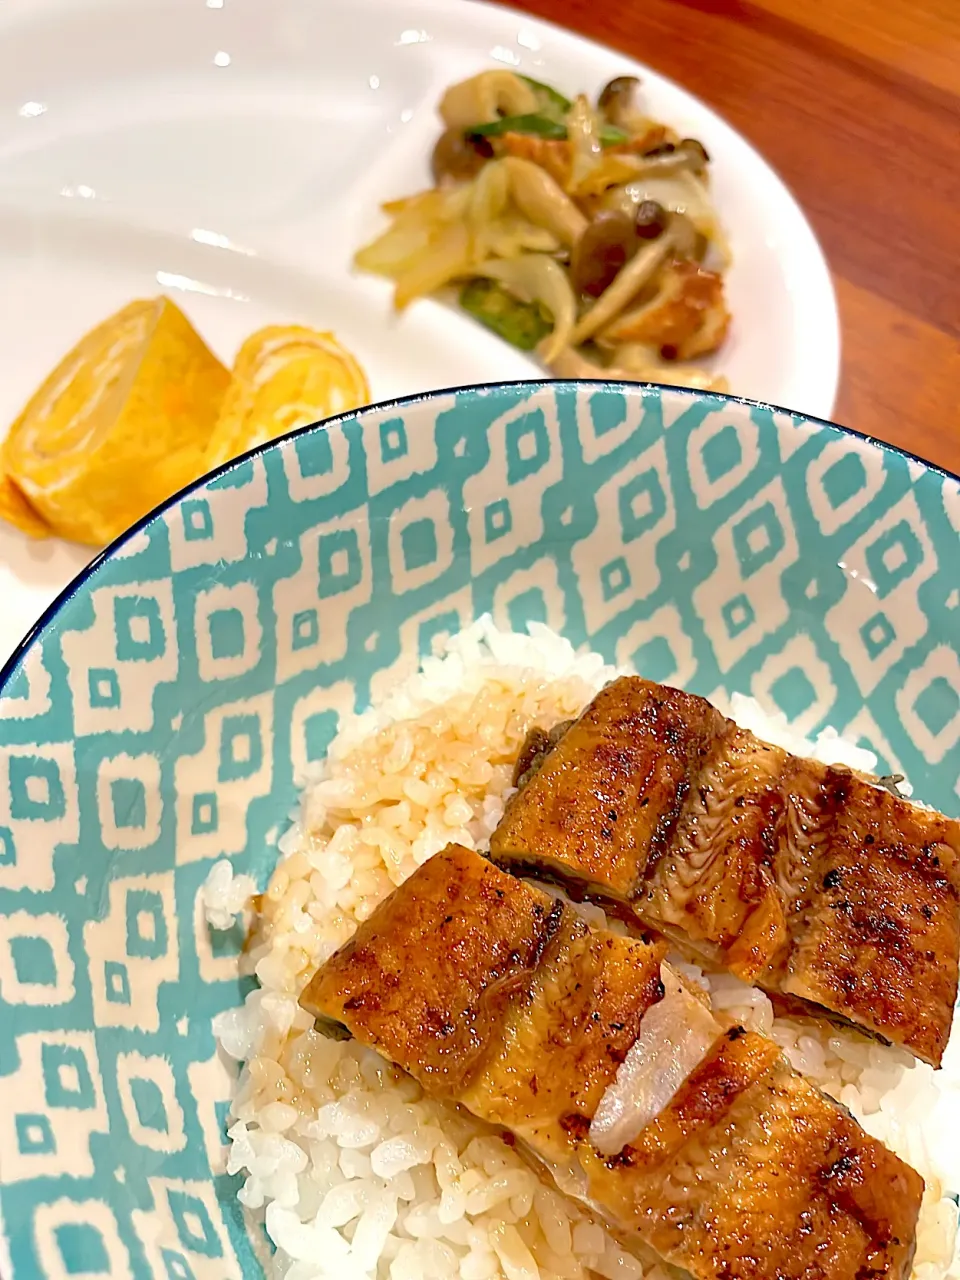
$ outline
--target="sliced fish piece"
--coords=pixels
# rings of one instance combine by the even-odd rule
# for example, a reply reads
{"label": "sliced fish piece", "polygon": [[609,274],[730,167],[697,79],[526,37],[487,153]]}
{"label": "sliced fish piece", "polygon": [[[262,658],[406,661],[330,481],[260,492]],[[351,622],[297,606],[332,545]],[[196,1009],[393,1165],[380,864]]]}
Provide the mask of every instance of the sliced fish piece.
{"label": "sliced fish piece", "polygon": [[779,781],[790,757],[779,748],[763,743],[728,720],[714,739],[689,793],[669,848],[649,873],[635,901],[636,912],[703,956],[708,963],[728,968],[745,981],[754,982],[789,945],[787,910],[777,879],[777,849],[786,808]]}
{"label": "sliced fish piece", "polygon": [[663,961],[663,945],[588,927],[571,907],[509,876],[476,854],[453,846],[431,859],[391,895],[309,982],[300,1002],[324,1024],[342,1027],[409,1072],[428,1090],[512,1131],[564,1187],[573,1188],[639,1249],[652,1251],[698,1280],[860,1280],[868,1274],[903,1280],[909,1273],[923,1183],[916,1173],[860,1129],[847,1112],[806,1084],[783,1060],[775,1043],[736,1027],[717,1036],[656,1115],[647,1115],[630,1144],[601,1153],[590,1140],[591,1123],[668,986],[682,992],[684,984]]}
{"label": "sliced fish piece", "polygon": [[802,1001],[807,1012],[844,1020],[939,1066],[950,1032],[960,957],[960,824],[902,799],[849,771],[793,756],[727,721],[704,700],[628,676],[605,688],[511,799],[490,844],[497,865],[558,879],[575,895],[596,897],[634,923],[657,929],[709,966],[724,968],[776,995]]}
{"label": "sliced fish piece", "polygon": [[604,689],[541,762],[529,782],[511,799],[491,846],[497,860],[520,868],[527,859],[538,874],[589,887],[599,886],[609,897],[630,903],[641,889],[645,872],[667,848],[688,791],[709,742],[724,727],[724,718],[702,699],[642,681],[621,678]]}
{"label": "sliced fish piece", "polygon": [[947,1042],[957,995],[958,971],[960,824],[907,802],[845,770],[823,768],[802,760],[818,784],[819,821],[812,850],[799,832],[794,838],[791,860],[781,854],[782,879],[790,902],[790,950],[775,976],[778,990],[826,1008],[939,1066]]}
{"label": "sliced fish piece", "polygon": [[484,1070],[476,1074],[459,1098],[468,1109],[487,1120],[508,1127],[546,1161],[561,1166],[569,1160],[570,1136],[586,1132],[596,1111],[638,1035],[643,1021],[662,996],[661,962],[666,948],[664,943],[644,944],[614,933],[591,930],[569,906],[564,912],[554,945],[545,951],[524,995],[518,992],[499,1037],[494,1036]]}
{"label": "sliced fish piece", "polygon": [[301,997],[302,1006],[374,1046],[440,1096],[454,1097],[491,1122],[508,1125],[553,1159],[563,1159],[570,1130],[586,1129],[602,1096],[637,1036],[643,1014],[663,993],[660,968],[667,946],[590,930],[572,907],[506,874],[478,855],[454,846],[428,860],[315,975]]}
{"label": "sliced fish piece", "polygon": [[605,1158],[587,1145],[579,1153],[590,1199],[604,1208],[623,1229],[634,1231],[664,1259],[710,1280],[798,1280],[909,1276],[915,1245],[915,1229],[923,1187],[922,1178],[877,1142],[867,1137],[851,1117],[788,1067],[771,1041],[735,1028],[720,1038],[685,1082],[669,1106],[617,1156]]}

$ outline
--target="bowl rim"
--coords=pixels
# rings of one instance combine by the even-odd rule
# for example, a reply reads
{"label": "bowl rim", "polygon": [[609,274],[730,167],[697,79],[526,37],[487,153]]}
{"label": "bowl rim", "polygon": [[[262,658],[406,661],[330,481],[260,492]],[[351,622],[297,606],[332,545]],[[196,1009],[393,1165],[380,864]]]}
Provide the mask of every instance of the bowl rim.
{"label": "bowl rim", "polygon": [[215,480],[249,461],[302,436],[378,411],[411,408],[443,397],[458,396],[464,393],[485,394],[520,388],[536,391],[555,387],[607,389],[620,393],[673,392],[692,401],[715,401],[718,405],[731,404],[787,415],[853,438],[886,453],[920,465],[926,471],[960,486],[960,476],[910,451],[851,427],[770,403],[720,392],[653,382],[628,382],[609,379],[553,379],[543,377],[451,386],[380,401],[307,424],[260,444],[190,482],[141,517],[91,559],[45,608],[0,667],[0,698],[19,665],[59,612],[114,553],[154,520]]}

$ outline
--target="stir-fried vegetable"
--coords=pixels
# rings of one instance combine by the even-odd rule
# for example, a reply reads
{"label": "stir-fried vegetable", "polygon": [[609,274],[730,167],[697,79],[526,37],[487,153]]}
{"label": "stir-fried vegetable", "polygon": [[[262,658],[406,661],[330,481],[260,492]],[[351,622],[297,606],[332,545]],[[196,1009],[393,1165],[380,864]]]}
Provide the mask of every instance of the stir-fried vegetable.
{"label": "stir-fried vegetable", "polygon": [[562,119],[571,108],[573,103],[554,87],[524,75],[518,75],[519,79],[532,89],[537,99],[538,107],[543,114],[553,114]]}
{"label": "stir-fried vegetable", "polygon": [[576,299],[567,274],[553,258],[542,254],[528,254],[513,259],[487,262],[482,269],[484,275],[499,281],[514,296],[527,303],[539,303],[554,320],[552,335],[543,345],[543,356],[548,362],[569,344],[575,326],[577,313]]}
{"label": "stir-fried vegetable", "polygon": [[641,83],[635,76],[614,77],[603,89],[598,98],[598,108],[611,123],[632,133],[640,134],[649,123],[637,109],[636,98]]}
{"label": "stir-fried vegetable", "polygon": [[485,72],[450,87],[441,101],[439,111],[446,126],[466,130],[481,124],[507,116],[534,114],[538,108],[538,99],[531,85],[512,72],[494,70]]}
{"label": "stir-fried vegetable", "polygon": [[582,294],[596,299],[608,288],[629,259],[636,253],[639,241],[637,228],[633,219],[619,210],[599,213],[589,224],[574,246],[570,267],[573,286]]}
{"label": "stir-fried vegetable", "polygon": [[462,309],[519,349],[535,351],[557,376],[611,377],[723,388],[723,379],[680,362],[712,354],[723,344],[729,324],[722,275],[730,255],[709,195],[709,156],[703,144],[645,116],[638,102],[638,80],[619,76],[603,88],[594,104],[582,93],[571,99],[552,86],[506,69],[485,71],[447,89],[439,108],[445,126],[432,153],[435,188],[384,206],[391,227],[356,255],[357,266],[393,279],[397,307],[456,282]]}
{"label": "stir-fried vegetable", "polygon": [[[466,135],[472,138],[479,137],[498,137],[510,132],[524,133],[556,140],[565,140],[570,136],[567,126],[544,114],[533,113],[525,115],[506,117],[473,127]],[[626,142],[628,137],[624,131],[608,125],[599,128],[598,137],[602,146],[612,146]]]}
{"label": "stir-fried vegetable", "polygon": [[[576,105],[551,86],[525,76],[518,76],[534,93],[537,103],[537,111],[529,114],[502,117],[477,126],[472,131],[473,136],[480,137],[502,136],[509,132],[527,133],[557,140],[564,140],[569,136],[568,127],[570,114]],[[614,122],[604,118],[600,120],[598,134],[601,145],[607,147],[625,143],[630,134]]]}
{"label": "stir-fried vegetable", "polygon": [[572,200],[546,171],[530,161],[514,157],[507,157],[502,162],[509,175],[512,196],[520,210],[534,223],[550,230],[564,245],[573,246],[586,231],[588,219]]}
{"label": "stir-fried vegetable", "polygon": [[496,280],[477,278],[466,283],[460,291],[459,300],[461,307],[482,324],[519,349],[533,351],[553,328],[552,318],[541,303],[523,303]]}
{"label": "stir-fried vegetable", "polygon": [[567,138],[567,130],[565,125],[545,115],[539,114],[529,114],[517,116],[509,116],[477,126],[470,131],[468,137],[497,137],[509,132],[523,133],[556,140],[563,140]]}

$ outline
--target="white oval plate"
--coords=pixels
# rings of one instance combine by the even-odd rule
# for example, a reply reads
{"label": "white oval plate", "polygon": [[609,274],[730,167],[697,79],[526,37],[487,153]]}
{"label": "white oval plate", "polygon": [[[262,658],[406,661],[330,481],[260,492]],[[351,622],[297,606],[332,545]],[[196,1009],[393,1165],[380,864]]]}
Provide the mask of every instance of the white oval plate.
{"label": "white oval plate", "polygon": [[[179,302],[222,359],[229,362],[241,339],[262,324],[299,322],[332,329],[362,359],[376,400],[444,386],[534,376],[536,364],[456,313],[430,301],[418,302],[399,321],[392,312],[388,285],[350,273],[351,254],[380,225],[379,202],[428,184],[428,158],[438,130],[435,106],[445,86],[488,65],[516,66],[569,92],[595,91],[614,74],[639,73],[650,114],[703,141],[711,155],[715,199],[735,253],[728,287],[735,328],[719,363],[735,393],[828,418],[833,408],[839,372],[839,323],[829,273],[812,231],[787,189],[756,152],[712,111],[676,85],[618,54],[507,10],[464,0],[185,0],[5,0],[0,17],[0,433],[61,355],[88,329],[132,298],[167,292]],[[0,524],[0,661],[90,554],[62,543],[36,544]]]}

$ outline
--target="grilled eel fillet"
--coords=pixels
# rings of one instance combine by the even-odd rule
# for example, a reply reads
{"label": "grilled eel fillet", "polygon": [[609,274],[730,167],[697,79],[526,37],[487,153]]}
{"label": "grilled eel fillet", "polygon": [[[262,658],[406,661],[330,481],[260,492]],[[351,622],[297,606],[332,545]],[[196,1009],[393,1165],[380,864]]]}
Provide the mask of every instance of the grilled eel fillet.
{"label": "grilled eel fillet", "polygon": [[313,978],[300,999],[321,1025],[341,1026],[411,1074],[432,1094],[458,1102],[478,1117],[509,1129],[569,1187],[570,1183],[629,1239],[701,1280],[848,1280],[909,1275],[923,1180],[859,1127],[849,1115],[790,1070],[774,1043],[736,1027],[720,1035],[665,1108],[618,1154],[605,1158],[589,1143],[589,1121],[637,1035],[644,1012],[662,997],[663,943],[588,928],[571,907],[504,873],[473,852],[453,846],[432,858],[385,901]]}
{"label": "grilled eel fillet", "polygon": [[631,676],[606,686],[553,747],[546,741],[539,768],[532,764],[491,840],[491,857],[501,866],[559,880],[574,893],[599,897],[621,914],[660,930],[709,964],[724,968],[809,1013],[811,1004],[938,1065],[947,1042],[957,993],[960,940],[960,824],[902,800],[845,769],[798,758],[742,730],[701,698]]}

